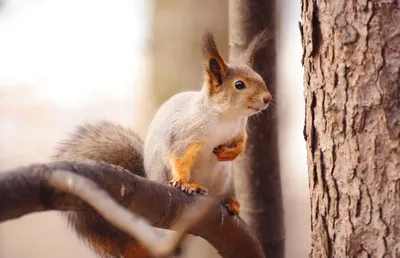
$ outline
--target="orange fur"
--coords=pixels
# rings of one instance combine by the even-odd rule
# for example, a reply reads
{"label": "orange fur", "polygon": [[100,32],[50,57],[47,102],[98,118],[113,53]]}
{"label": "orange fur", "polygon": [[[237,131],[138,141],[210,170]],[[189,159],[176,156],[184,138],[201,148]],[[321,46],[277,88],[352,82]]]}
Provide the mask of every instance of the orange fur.
{"label": "orange fur", "polygon": [[190,145],[186,151],[185,154],[180,157],[178,157],[173,154],[171,157],[170,161],[172,168],[172,172],[173,178],[170,182],[171,185],[178,188],[190,194],[198,192],[205,194],[208,190],[198,184],[189,182],[190,178],[190,174],[197,157],[204,146],[204,142],[195,142]]}
{"label": "orange fur", "polygon": [[240,204],[237,199],[233,197],[230,197],[225,200],[225,205],[231,213],[235,215],[239,215],[240,211]]}
{"label": "orange fur", "polygon": [[94,247],[97,253],[101,254],[102,257],[114,256],[117,254],[121,254],[125,258],[151,258],[149,251],[137,241],[134,239],[129,239],[128,241],[118,242],[114,239],[104,239],[96,237],[92,235],[87,235],[86,240],[90,243],[92,247]]}
{"label": "orange fur", "polygon": [[247,138],[247,134],[244,130],[235,138],[233,143],[229,145],[224,144],[215,148],[213,152],[217,157],[218,161],[231,161],[237,158],[237,156],[238,156],[245,151],[245,149]]}
{"label": "orange fur", "polygon": [[122,256],[122,257],[127,258],[148,258],[152,257],[147,249],[141,245],[136,242],[131,245],[127,245],[126,249],[123,251]]}
{"label": "orange fur", "polygon": [[86,234],[88,235],[85,235],[85,239],[96,251],[98,253],[104,256],[111,254],[117,253],[121,250],[121,246],[118,245],[111,241],[107,241],[109,240],[90,234]]}

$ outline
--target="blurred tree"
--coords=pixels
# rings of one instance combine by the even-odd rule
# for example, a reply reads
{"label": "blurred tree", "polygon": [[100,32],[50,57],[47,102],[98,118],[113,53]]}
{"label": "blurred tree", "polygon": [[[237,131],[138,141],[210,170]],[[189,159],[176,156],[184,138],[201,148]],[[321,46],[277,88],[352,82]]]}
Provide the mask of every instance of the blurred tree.
{"label": "blurred tree", "polygon": [[222,55],[226,58],[228,50],[228,31],[227,27],[228,21],[228,2],[223,0],[208,0],[198,1],[176,0],[164,0],[160,1],[155,1],[154,12],[152,45],[152,59],[153,79],[151,85],[151,96],[154,98],[156,107],[176,93],[185,90],[201,89],[203,63],[201,53],[201,42],[202,34],[208,29],[214,33],[217,43]]}
{"label": "blurred tree", "polygon": [[[238,161],[235,167],[234,180],[237,195],[242,207],[241,215],[252,227],[256,232],[262,244],[267,257],[283,257],[284,249],[283,210],[279,163],[278,140],[276,109],[269,109],[261,114],[249,119],[248,129],[249,137],[246,152]],[[276,92],[275,83],[276,74],[275,33],[275,2],[271,0],[229,0],[229,33],[230,59],[234,60],[253,38],[257,33],[266,28],[270,31],[271,40],[269,45],[257,53],[255,59],[255,70],[261,74],[273,96]]]}
{"label": "blurred tree", "polygon": [[307,143],[309,178],[311,198],[312,248],[310,257],[400,257],[400,64],[400,1],[355,1],[336,0],[324,1],[302,0],[302,15],[303,23],[300,27],[303,37],[303,46],[304,80],[306,107],[305,136]]}
{"label": "blurred tree", "polygon": [[200,89],[202,85],[203,67],[203,62],[201,54],[201,42],[202,34],[208,29],[214,33],[221,55],[225,58],[228,53],[228,2],[224,0],[205,0],[201,1],[185,0],[155,0],[153,3],[153,15],[152,23],[149,27],[151,36],[149,41],[150,51],[150,60],[149,69],[150,73],[148,77],[142,100],[139,101],[138,106],[142,109],[141,116],[136,118],[140,126],[136,127],[141,137],[144,137],[147,131],[147,127],[158,107],[170,97],[178,92],[186,90]]}

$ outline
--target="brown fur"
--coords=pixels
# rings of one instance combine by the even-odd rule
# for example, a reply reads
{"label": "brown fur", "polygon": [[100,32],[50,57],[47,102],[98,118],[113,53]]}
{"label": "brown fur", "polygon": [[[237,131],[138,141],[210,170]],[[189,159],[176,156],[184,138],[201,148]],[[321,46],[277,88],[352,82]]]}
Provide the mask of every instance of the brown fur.
{"label": "brown fur", "polygon": [[258,50],[267,46],[267,44],[271,38],[269,33],[268,30],[263,30],[255,36],[251,42],[249,44],[246,50],[241,54],[239,58],[240,62],[246,63],[249,66],[253,68],[253,65],[254,57]]}
{"label": "brown fur", "polygon": [[126,249],[122,252],[122,257],[125,258],[150,258],[154,257],[147,251],[147,249],[140,245],[136,242],[137,243],[129,243],[126,245]]}
{"label": "brown fur", "polygon": [[137,241],[125,233],[117,229],[111,225],[101,216],[94,211],[89,211],[83,212],[67,212],[67,218],[70,226],[72,226],[76,231],[79,237],[94,251],[103,258],[119,257],[123,254],[130,254],[122,257],[127,258],[149,257],[146,255],[142,256],[136,256],[134,250],[143,254],[148,253]]}
{"label": "brown fur", "polygon": [[[238,60],[228,64],[223,60],[218,51],[214,38],[210,32],[205,33],[203,37],[203,43],[206,79],[205,82],[209,96],[215,103],[219,105],[222,111],[227,110],[232,111],[232,108],[246,106],[260,106],[259,99],[265,99],[269,102],[272,98],[262,77],[252,69],[254,56],[258,50],[267,45],[268,35],[266,31],[262,31],[252,40],[248,47],[243,53]],[[240,80],[246,84],[246,90],[239,90],[235,88],[235,83]],[[210,60],[217,60],[216,64],[210,64]]]}
{"label": "brown fur", "polygon": [[206,32],[203,36],[203,53],[205,65],[205,69],[207,78],[207,82],[210,86],[209,89],[211,95],[218,90],[218,87],[226,77],[228,72],[228,68],[224,61],[220,55],[215,42],[214,36],[210,32]]}
{"label": "brown fur", "polygon": [[131,130],[107,121],[101,121],[94,124],[86,124],[78,126],[76,130],[68,139],[61,142],[57,148],[57,152],[54,158],[60,161],[83,161],[87,160],[104,161],[114,165],[120,166],[139,176],[145,177],[145,174],[143,164],[143,142],[138,135]]}
{"label": "brown fur", "polygon": [[[132,131],[119,125],[105,121],[101,121],[94,124],[87,124],[78,126],[75,132],[66,140],[60,143],[53,159],[61,161],[84,161],[89,160],[104,161],[114,165],[120,166],[139,176],[145,177],[143,162],[143,141]],[[120,254],[126,254],[123,258],[146,257],[137,255],[134,253],[139,251],[142,255],[145,251],[136,240],[111,225],[101,216],[94,211],[89,211],[85,212],[65,212],[69,224],[77,233],[79,237],[87,243],[89,247],[102,257],[121,257]]]}

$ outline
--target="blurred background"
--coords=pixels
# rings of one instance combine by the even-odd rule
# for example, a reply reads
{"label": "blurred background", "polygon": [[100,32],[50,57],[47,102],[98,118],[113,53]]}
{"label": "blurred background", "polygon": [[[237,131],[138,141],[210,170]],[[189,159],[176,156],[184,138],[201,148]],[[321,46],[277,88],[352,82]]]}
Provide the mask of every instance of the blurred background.
{"label": "blurred background", "polygon": [[[117,0],[0,0],[0,171],[39,162],[49,161],[56,144],[70,133],[77,124],[105,119],[131,127],[143,137],[157,107],[176,92],[189,89],[199,89],[202,75],[200,44],[201,36],[205,29],[211,29],[215,34],[217,43],[223,57],[228,57],[228,0]],[[300,0],[283,0],[277,2],[277,19],[278,91],[273,108],[277,109],[279,119],[281,168],[285,215],[286,241],[286,257],[308,257],[310,243],[308,185],[305,144],[302,134],[304,115],[302,67],[300,61],[302,51],[297,23],[300,19]],[[0,224],[0,258],[43,258],[96,257],[67,227],[56,211],[33,214]],[[219,257],[208,243],[196,237],[190,237],[185,257]]]}

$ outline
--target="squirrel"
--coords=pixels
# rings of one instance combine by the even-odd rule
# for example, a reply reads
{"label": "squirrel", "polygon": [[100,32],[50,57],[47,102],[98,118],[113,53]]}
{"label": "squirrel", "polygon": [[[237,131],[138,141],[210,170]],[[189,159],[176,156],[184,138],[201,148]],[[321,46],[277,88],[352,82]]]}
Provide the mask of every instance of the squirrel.
{"label": "squirrel", "polygon": [[[212,33],[206,32],[203,36],[203,55],[205,76],[201,90],[181,92],[173,96],[160,106],[151,123],[144,143],[136,133],[131,130],[107,121],[101,121],[95,124],[80,125],[73,134],[59,145],[54,159],[60,161],[81,161],[88,160],[103,161],[120,166],[140,176],[178,188],[188,194],[208,194],[212,196],[229,196],[222,200],[232,215],[239,215],[240,205],[233,194],[231,169],[234,160],[245,151],[247,136],[246,129],[248,117],[258,113],[267,107],[272,98],[263,79],[253,68],[254,57],[257,51],[266,45],[267,33],[263,31],[254,37],[245,51],[233,63],[226,63],[219,53]],[[86,242],[99,254],[104,257],[146,257],[146,251],[126,234],[114,228],[93,210],[89,212],[67,212],[67,218],[69,223]]]}
{"label": "squirrel", "polygon": [[[146,174],[149,179],[168,184],[190,194],[196,193],[214,196],[225,195],[232,192],[231,187],[232,162],[239,155],[244,152],[247,138],[246,127],[248,117],[257,113],[266,108],[272,97],[268,90],[262,77],[252,69],[254,54],[265,42],[266,33],[264,32],[256,36],[250,44],[248,48],[237,62],[228,65],[221,57],[212,34],[208,32],[203,35],[203,53],[205,73],[205,78],[202,89],[198,91],[190,91],[178,93],[165,102],[158,110],[149,127],[144,147],[144,163]],[[234,214],[239,214],[240,205],[232,195],[225,200],[227,208]]]}

